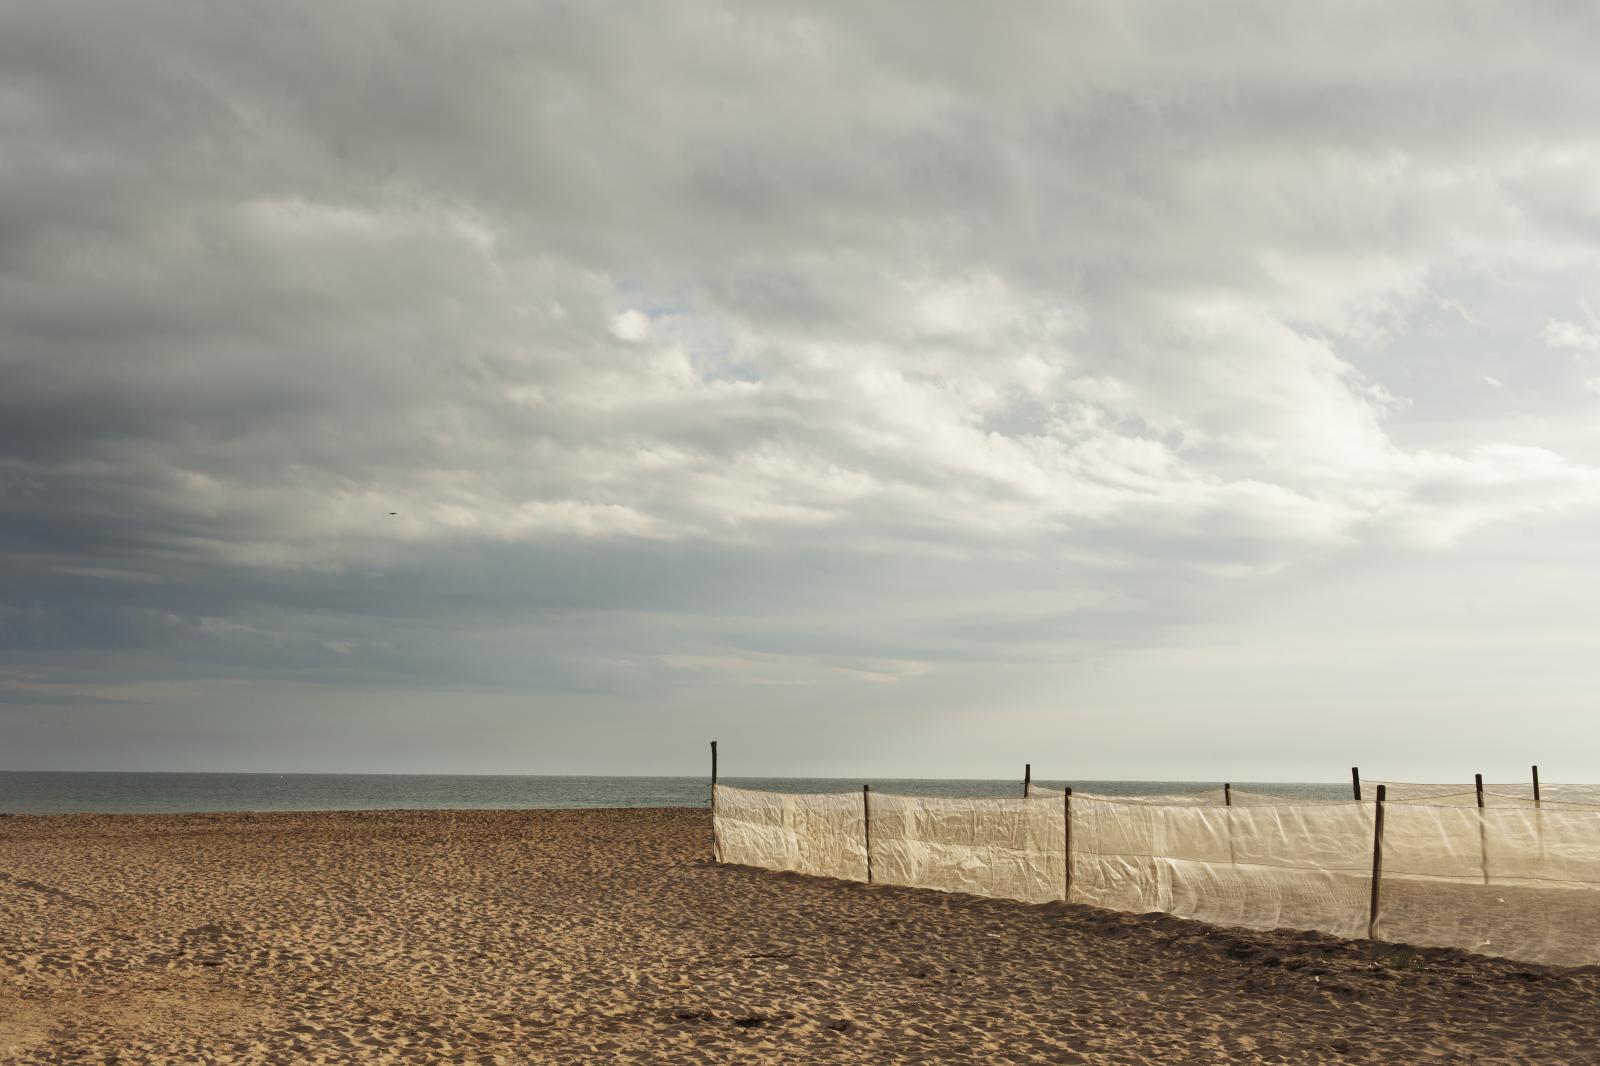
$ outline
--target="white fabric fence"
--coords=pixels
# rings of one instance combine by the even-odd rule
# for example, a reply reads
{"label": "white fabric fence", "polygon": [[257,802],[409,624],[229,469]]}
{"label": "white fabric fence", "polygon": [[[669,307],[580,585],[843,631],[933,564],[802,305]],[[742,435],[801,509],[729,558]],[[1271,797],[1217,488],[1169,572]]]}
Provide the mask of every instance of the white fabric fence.
{"label": "white fabric fence", "polygon": [[1167,913],[1223,925],[1311,930],[1429,946],[1451,947],[1549,965],[1600,964],[1600,811],[1578,807],[1468,806],[1411,801],[1385,803],[1379,909],[1371,910],[1376,802],[1264,802],[1255,794],[1229,805],[1198,801],[1155,802],[1037,790],[1027,799],[924,798],[875,793],[812,795],[769,793],[716,785],[713,800],[716,846],[720,861],[826,876],[1037,902],[1066,899],[1112,910]]}

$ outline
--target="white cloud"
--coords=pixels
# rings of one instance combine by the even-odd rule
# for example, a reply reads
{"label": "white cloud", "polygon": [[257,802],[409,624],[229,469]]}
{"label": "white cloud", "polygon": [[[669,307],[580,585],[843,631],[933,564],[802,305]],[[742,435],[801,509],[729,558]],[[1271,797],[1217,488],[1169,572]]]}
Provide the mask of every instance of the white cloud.
{"label": "white cloud", "polygon": [[1600,328],[1587,328],[1571,321],[1559,320],[1551,320],[1546,322],[1541,335],[1548,346],[1580,352],[1591,352],[1600,353]]}
{"label": "white cloud", "polygon": [[650,333],[650,321],[647,315],[636,309],[628,309],[619,313],[611,320],[611,333],[620,339],[637,342],[646,340]]}
{"label": "white cloud", "polygon": [[[680,5],[615,20],[599,9],[555,16],[516,4],[448,14],[421,4],[356,15],[310,5],[262,19],[151,3],[98,12],[92,34],[67,7],[0,13],[0,122],[11,150],[0,176],[0,499],[17,531],[0,543],[13,570],[154,576],[164,589],[207,580],[183,609],[210,616],[306,597],[301,575],[425,574],[437,559],[589,549],[612,561],[648,550],[659,569],[629,574],[630,590],[670,581],[677,556],[707,551],[739,578],[654,629],[632,614],[599,637],[615,655],[563,646],[547,671],[575,686],[617,670],[645,688],[657,674],[757,657],[739,676],[902,681],[1009,650],[929,635],[973,609],[936,593],[957,569],[1002,602],[1074,583],[1096,584],[1087,627],[1155,641],[1184,609],[1207,614],[1218,578],[1290,574],[1421,545],[1434,551],[1505,523],[1579,513],[1596,499],[1588,356],[1600,351],[1600,327],[1571,297],[1600,281],[1592,60],[1566,19],[1493,5],[1462,21],[1427,5],[1263,15],[1252,5],[1193,13],[1166,5],[1036,9],[998,19],[953,11],[890,12]],[[754,650],[715,629],[729,610],[752,622],[822,586],[790,642],[900,640],[854,658],[793,647]],[[481,575],[455,594],[512,614],[523,602]],[[629,595],[584,587],[558,610],[628,611]],[[836,582],[786,561],[815,551],[851,572]],[[434,618],[450,597],[417,595],[392,610]],[[891,589],[883,558],[934,568]],[[322,650],[377,647],[362,632],[319,636]],[[288,635],[261,656],[322,662]],[[1537,75],[1500,47],[1511,36],[1542,57]],[[92,611],[61,626],[122,634]]]}

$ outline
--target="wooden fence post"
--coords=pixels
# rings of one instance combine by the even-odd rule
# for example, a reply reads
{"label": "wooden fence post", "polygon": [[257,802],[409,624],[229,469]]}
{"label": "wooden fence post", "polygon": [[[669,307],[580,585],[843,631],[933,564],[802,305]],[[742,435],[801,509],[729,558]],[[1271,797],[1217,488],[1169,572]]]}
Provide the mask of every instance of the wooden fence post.
{"label": "wooden fence post", "polygon": [[1353,795],[1354,800],[1358,802],[1362,799],[1359,771],[1359,767],[1352,767],[1351,772]]}
{"label": "wooden fence post", "polygon": [[1029,797],[1031,789],[1031,763],[1025,763],[1025,770],[1023,788],[1023,796],[1025,799]]}
{"label": "wooden fence post", "polygon": [[[1532,779],[1534,803],[1536,812],[1541,811],[1542,804],[1538,771],[1538,767],[1535,763],[1532,767]],[[1536,813],[1535,824],[1538,842],[1539,860],[1542,867],[1545,857],[1545,852],[1544,848],[1542,814]]]}
{"label": "wooden fence post", "polygon": [[870,785],[864,784],[862,789],[863,799],[863,816],[866,865],[866,884],[873,884],[871,846]]}
{"label": "wooden fence post", "polygon": [[1375,939],[1375,927],[1380,907],[1380,891],[1382,870],[1384,818],[1386,794],[1386,786],[1379,784],[1376,794],[1374,842],[1368,927],[1367,936],[1369,940]]}
{"label": "wooden fence post", "polygon": [[1069,785],[1065,788],[1064,805],[1064,894],[1063,898],[1064,902],[1070,902],[1072,882],[1072,810],[1072,789]]}
{"label": "wooden fence post", "polygon": [[1480,860],[1484,885],[1489,883],[1489,875],[1487,863],[1487,850],[1486,825],[1484,812],[1485,806],[1483,779],[1482,774],[1478,773],[1475,777],[1476,802],[1479,814],[1478,819],[1480,835]]}
{"label": "wooden fence post", "polygon": [[720,863],[720,848],[716,834],[717,804],[718,764],[717,758],[718,744],[714,739],[710,742],[711,756],[711,801],[713,848],[713,861]]}
{"label": "wooden fence post", "polygon": [[1225,783],[1224,790],[1225,807],[1228,808],[1225,812],[1230,860],[1230,864],[1236,864],[1236,854],[1232,823],[1232,814],[1231,783]]}

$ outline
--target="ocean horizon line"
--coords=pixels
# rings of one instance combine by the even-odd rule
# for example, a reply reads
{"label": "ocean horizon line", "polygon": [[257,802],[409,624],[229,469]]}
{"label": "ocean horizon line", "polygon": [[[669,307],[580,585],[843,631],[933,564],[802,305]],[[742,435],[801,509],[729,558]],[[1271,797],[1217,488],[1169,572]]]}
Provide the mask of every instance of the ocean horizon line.
{"label": "ocean horizon line", "polygon": [[[586,773],[562,773],[535,771],[415,771],[393,770],[219,770],[0,768],[0,774],[192,776],[278,777],[524,778],[710,781],[710,774]],[[719,781],[751,780],[836,781],[947,781],[970,782],[1023,781],[1022,776],[991,777],[967,775],[916,775],[912,776],[766,773],[762,774],[718,774]],[[1226,782],[1242,785],[1320,785],[1347,786],[1349,782],[1336,779],[1319,781],[1280,779],[1275,780],[1213,777],[1161,778],[1084,777],[1066,778],[1054,775],[1037,775],[1031,780],[1041,784],[1071,780],[1098,783],[1219,785]]]}
{"label": "ocean horizon line", "polygon": [[[94,813],[213,813],[253,811],[707,807],[710,800],[710,775],[462,774],[187,771],[0,771],[0,812],[19,814]],[[998,778],[884,777],[801,777],[770,775],[723,775],[721,782],[744,788],[817,793],[852,791],[865,784],[901,794],[957,798],[1009,797],[1021,794],[1022,776]],[[1211,780],[1143,780],[1034,777],[1035,785],[1134,796],[1220,787],[1223,782]],[[1238,782],[1237,786],[1281,794],[1290,799],[1348,798],[1348,785],[1316,782]]]}

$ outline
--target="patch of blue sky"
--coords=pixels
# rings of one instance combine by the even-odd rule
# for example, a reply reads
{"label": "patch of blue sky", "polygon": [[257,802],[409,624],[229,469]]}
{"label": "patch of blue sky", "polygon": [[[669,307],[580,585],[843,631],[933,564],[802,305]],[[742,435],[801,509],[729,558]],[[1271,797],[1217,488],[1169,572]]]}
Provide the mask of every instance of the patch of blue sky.
{"label": "patch of blue sky", "polygon": [[621,279],[614,283],[616,309],[620,312],[631,310],[645,315],[650,323],[650,337],[655,343],[676,348],[684,352],[701,378],[707,381],[759,381],[762,377],[756,364],[736,353],[730,332],[716,316],[702,312],[681,296],[652,291],[646,283],[633,279]]}

